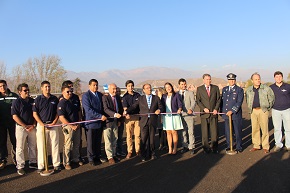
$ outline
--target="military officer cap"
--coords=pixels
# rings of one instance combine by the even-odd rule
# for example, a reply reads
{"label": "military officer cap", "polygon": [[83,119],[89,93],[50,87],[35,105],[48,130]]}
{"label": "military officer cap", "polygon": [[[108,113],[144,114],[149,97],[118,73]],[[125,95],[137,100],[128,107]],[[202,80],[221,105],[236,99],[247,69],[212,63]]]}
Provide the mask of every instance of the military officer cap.
{"label": "military officer cap", "polygon": [[232,73],[230,73],[227,75],[227,79],[230,80],[236,80],[236,75]]}

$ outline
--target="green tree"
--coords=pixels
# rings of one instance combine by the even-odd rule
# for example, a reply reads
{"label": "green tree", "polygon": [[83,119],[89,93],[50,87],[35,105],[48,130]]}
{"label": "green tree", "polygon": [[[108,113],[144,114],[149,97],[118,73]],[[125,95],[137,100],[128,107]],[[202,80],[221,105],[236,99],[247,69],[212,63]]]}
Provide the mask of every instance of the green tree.
{"label": "green tree", "polygon": [[82,94],[81,86],[80,82],[81,84],[81,80],[78,78],[77,78],[73,81],[74,89],[75,94],[80,95]]}
{"label": "green tree", "polygon": [[253,85],[252,81],[253,80],[249,79],[246,81],[245,88],[247,88]]}

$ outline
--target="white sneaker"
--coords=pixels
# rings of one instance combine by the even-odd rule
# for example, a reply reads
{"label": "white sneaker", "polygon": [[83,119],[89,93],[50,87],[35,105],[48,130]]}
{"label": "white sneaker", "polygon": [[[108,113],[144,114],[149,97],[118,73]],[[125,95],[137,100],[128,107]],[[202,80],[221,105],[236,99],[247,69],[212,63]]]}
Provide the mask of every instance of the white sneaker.
{"label": "white sneaker", "polygon": [[17,172],[19,175],[24,175],[25,173],[24,169],[22,168],[20,169],[18,169]]}

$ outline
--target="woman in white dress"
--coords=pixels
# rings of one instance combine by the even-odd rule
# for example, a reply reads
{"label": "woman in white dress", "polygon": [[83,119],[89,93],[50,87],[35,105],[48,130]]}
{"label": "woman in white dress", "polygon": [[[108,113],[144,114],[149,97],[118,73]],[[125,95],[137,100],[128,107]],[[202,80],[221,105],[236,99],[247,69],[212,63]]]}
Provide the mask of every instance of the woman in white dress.
{"label": "woman in white dress", "polygon": [[[165,106],[167,114],[163,115],[163,129],[166,130],[167,134],[168,145],[169,149],[168,154],[172,154],[175,155],[177,151],[178,137],[177,129],[178,130],[184,129],[183,128],[183,126],[180,114],[182,110],[182,105],[181,96],[177,93],[175,93],[173,87],[171,83],[167,82],[164,86],[165,88],[166,94],[163,95],[162,100],[164,106]],[[172,148],[172,144],[173,142],[173,146]]]}

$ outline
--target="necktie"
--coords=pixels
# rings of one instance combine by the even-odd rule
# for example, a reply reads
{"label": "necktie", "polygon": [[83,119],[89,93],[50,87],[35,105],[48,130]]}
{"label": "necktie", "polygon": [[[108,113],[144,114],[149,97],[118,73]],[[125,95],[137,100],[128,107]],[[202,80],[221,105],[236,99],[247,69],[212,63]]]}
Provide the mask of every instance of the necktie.
{"label": "necktie", "polygon": [[209,87],[206,87],[207,93],[210,98],[210,92]]}
{"label": "necktie", "polygon": [[186,91],[182,91],[181,94],[182,99],[184,102],[184,92]]}
{"label": "necktie", "polygon": [[149,108],[150,110],[151,104],[151,96],[150,94],[147,98],[148,109]]}
{"label": "necktie", "polygon": [[114,106],[114,110],[117,111],[116,107],[116,103],[115,96],[112,96],[112,98]]}

